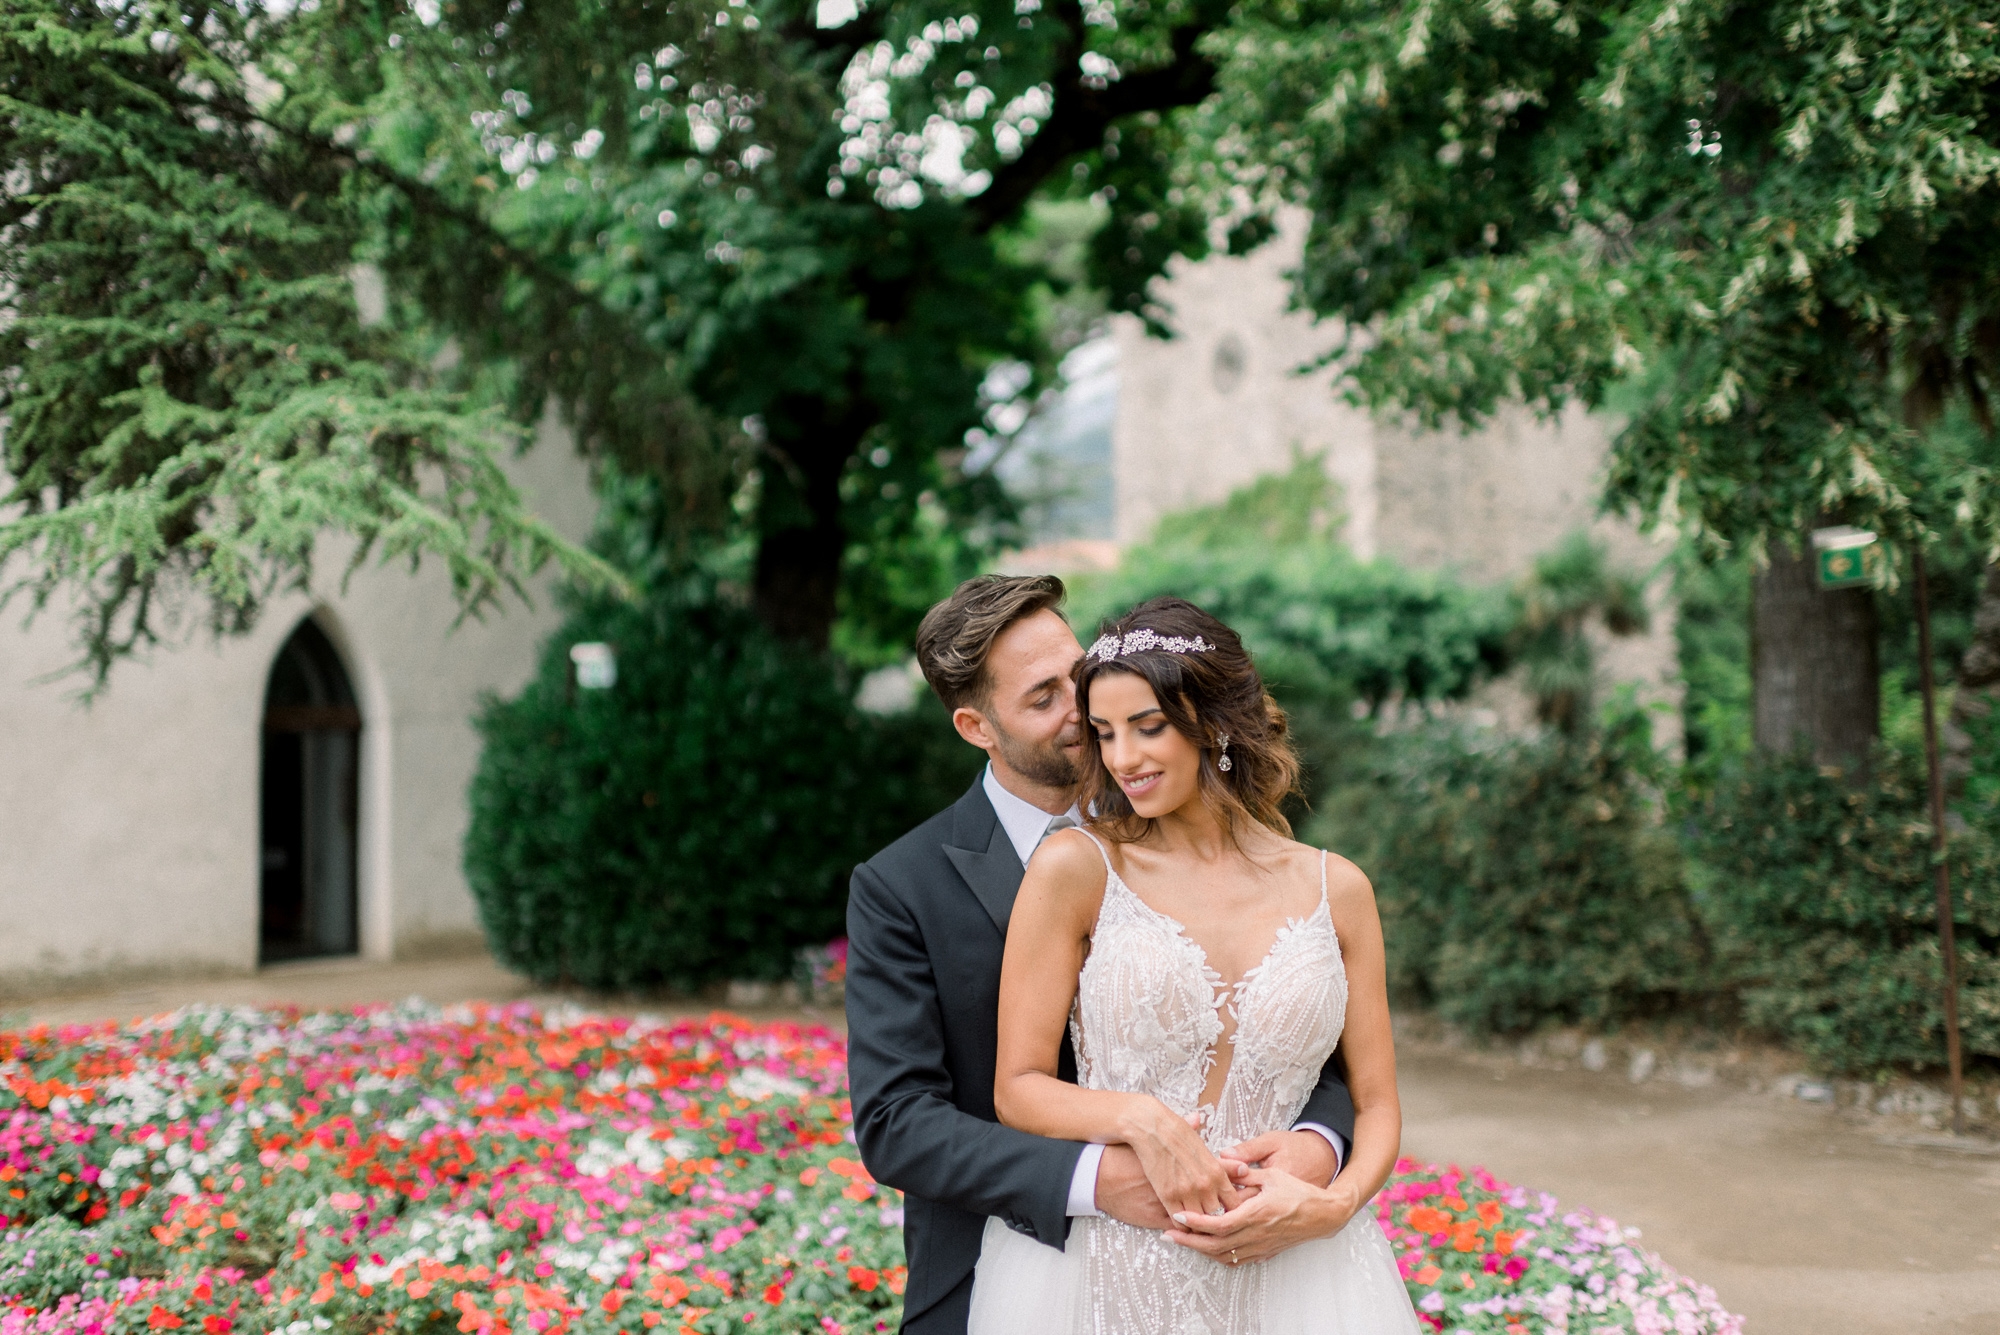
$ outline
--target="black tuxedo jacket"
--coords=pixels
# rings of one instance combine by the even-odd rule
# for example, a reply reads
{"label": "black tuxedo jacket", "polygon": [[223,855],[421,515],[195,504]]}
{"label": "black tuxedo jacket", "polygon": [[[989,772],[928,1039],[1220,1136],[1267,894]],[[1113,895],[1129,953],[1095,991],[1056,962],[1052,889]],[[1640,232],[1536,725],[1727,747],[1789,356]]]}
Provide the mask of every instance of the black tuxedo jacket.
{"label": "black tuxedo jacket", "polygon": [[[1035,1136],[999,1125],[994,1108],[998,991],[1007,923],[1025,870],[979,781],[960,800],[857,868],[852,878],[848,915],[850,947],[846,994],[853,1120],[861,1156],[875,1178],[906,1193],[905,1240],[910,1271],[905,1300],[906,1320],[913,1320],[950,1293],[974,1268],[987,1215],[1053,1246],[1063,1247],[1068,1232],[1067,1198],[1082,1144]],[[1352,1138],[1355,1111],[1335,1059],[1329,1061],[1303,1117]],[[1074,1059],[1065,1040],[1059,1073],[1074,1080]]]}

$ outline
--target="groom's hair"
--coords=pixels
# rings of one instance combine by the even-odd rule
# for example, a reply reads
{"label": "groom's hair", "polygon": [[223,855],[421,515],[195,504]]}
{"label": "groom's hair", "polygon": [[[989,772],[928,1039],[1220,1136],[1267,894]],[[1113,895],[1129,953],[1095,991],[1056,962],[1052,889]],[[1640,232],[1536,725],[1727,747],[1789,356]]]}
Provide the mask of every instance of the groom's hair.
{"label": "groom's hair", "polygon": [[1061,579],[1053,575],[1016,576],[983,574],[961,584],[949,597],[932,607],[921,623],[916,636],[916,655],[922,674],[948,710],[966,705],[983,710],[989,706],[993,682],[986,663],[995,640],[1013,623],[1043,610],[1058,610],[1067,593]]}

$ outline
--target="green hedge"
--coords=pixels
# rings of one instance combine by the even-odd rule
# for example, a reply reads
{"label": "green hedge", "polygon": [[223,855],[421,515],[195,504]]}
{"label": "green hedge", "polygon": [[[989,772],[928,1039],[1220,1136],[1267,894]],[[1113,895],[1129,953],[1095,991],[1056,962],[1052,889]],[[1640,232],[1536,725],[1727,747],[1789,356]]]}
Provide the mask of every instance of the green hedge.
{"label": "green hedge", "polygon": [[[1923,758],[1909,749],[1884,747],[1875,756],[1868,785],[1857,789],[1803,760],[1751,758],[1721,781],[1695,812],[1696,904],[1714,934],[1722,967],[1740,995],[1746,1019],[1803,1051],[1828,1071],[1867,1072],[1895,1065],[1940,1066],[1944,1060],[1941,969]],[[1960,965],[1963,1044],[1968,1055],[2000,1059],[2000,858],[1994,809],[1987,807],[1948,846]]]}
{"label": "green hedge", "polygon": [[[587,605],[547,645],[538,675],[515,699],[489,701],[477,722],[486,744],[472,787],[465,865],[492,948],[503,963],[540,981],[608,988],[688,987],[719,978],[786,977],[796,948],[842,935],[847,879],[854,865],[956,798],[976,772],[980,757],[955,736],[935,702],[898,718],[857,712],[847,674],[833,661],[774,641],[747,613],[724,606],[686,606]],[[609,690],[575,690],[569,683],[567,648],[578,641],[607,641],[618,650],[618,681]]]}
{"label": "green hedge", "polygon": [[1701,930],[1685,893],[1676,841],[1660,822],[1645,720],[1635,715],[1581,737],[1501,738],[1439,726],[1379,739],[1353,777],[1328,791],[1307,836],[1354,859],[1373,879],[1386,933],[1391,988],[1399,999],[1428,1006],[1475,1033],[1506,1032],[1559,1021],[1604,1026],[1711,991]]}

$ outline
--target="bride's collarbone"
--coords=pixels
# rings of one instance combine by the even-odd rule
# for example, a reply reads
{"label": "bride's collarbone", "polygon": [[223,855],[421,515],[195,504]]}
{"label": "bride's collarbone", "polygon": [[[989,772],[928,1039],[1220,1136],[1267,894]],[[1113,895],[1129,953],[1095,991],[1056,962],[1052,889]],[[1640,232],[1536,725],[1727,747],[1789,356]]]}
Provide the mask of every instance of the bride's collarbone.
{"label": "bride's collarbone", "polygon": [[1291,843],[1280,856],[1254,860],[1236,854],[1209,862],[1174,853],[1128,845],[1113,867],[1127,888],[1148,906],[1191,927],[1194,918],[1226,925],[1246,918],[1284,923],[1310,913],[1318,906],[1323,889],[1318,851]]}
{"label": "bride's collarbone", "polygon": [[1285,928],[1312,916],[1320,903],[1320,885],[1316,863],[1309,882],[1293,867],[1270,873],[1203,874],[1169,866],[1134,867],[1129,864],[1117,870],[1126,888],[1142,905],[1168,922],[1201,950],[1206,964],[1221,980],[1239,980],[1266,961]]}

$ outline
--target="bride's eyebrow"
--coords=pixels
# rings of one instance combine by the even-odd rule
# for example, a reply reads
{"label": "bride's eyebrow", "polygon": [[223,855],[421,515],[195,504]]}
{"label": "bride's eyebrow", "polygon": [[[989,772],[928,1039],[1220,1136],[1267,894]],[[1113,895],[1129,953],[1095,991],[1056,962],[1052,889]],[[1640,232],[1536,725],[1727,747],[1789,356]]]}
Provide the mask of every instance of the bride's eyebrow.
{"label": "bride's eyebrow", "polygon": [[[1126,718],[1128,722],[1135,722],[1154,714],[1159,714],[1163,712],[1158,706],[1153,706],[1130,715]],[[1088,718],[1091,723],[1097,725],[1102,725],[1108,722],[1105,718],[1093,714]]]}

